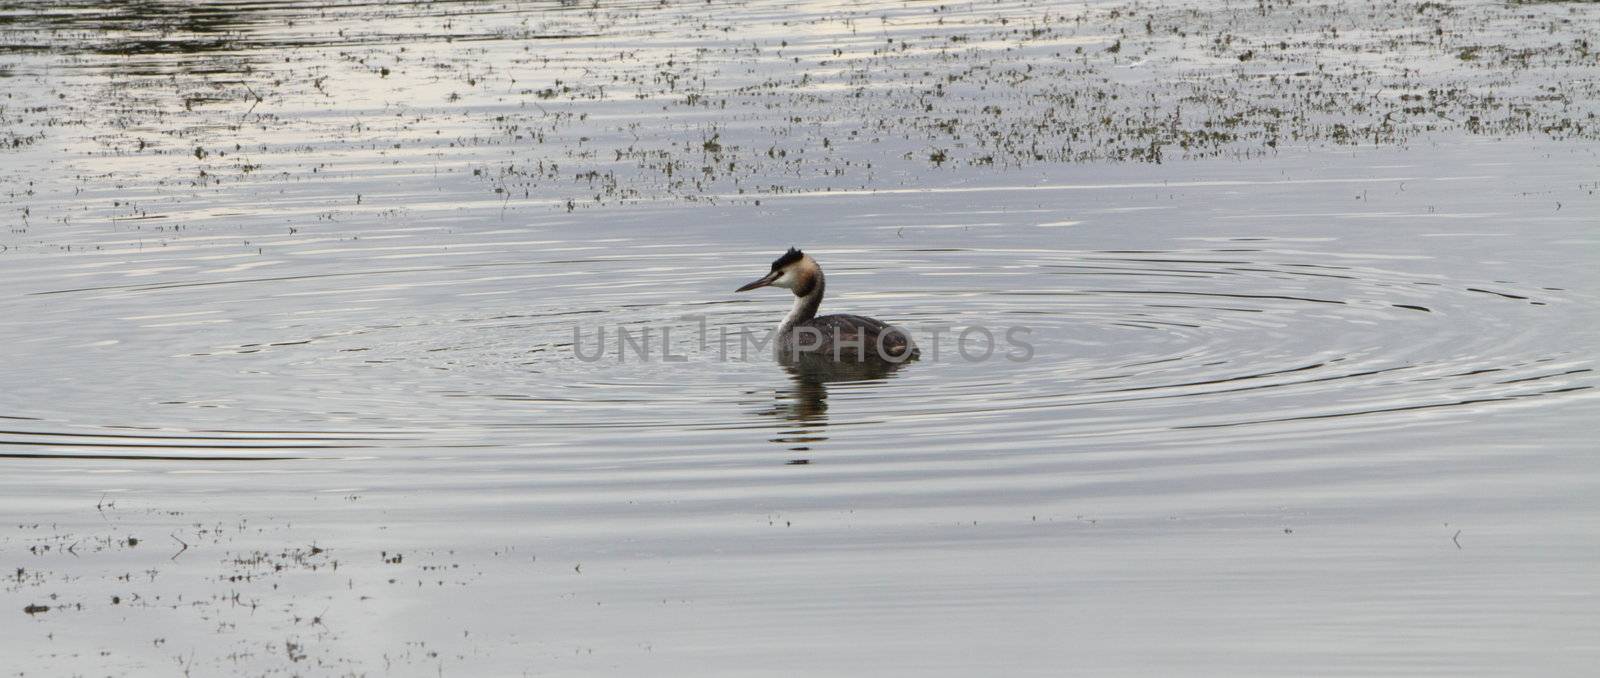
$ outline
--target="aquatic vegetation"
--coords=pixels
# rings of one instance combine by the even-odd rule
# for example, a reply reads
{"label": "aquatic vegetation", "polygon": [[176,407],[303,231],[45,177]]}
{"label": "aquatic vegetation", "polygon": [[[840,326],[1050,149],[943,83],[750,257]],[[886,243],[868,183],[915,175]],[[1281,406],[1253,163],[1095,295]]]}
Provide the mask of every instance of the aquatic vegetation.
{"label": "aquatic vegetation", "polygon": [[[1283,675],[1319,671],[1583,675],[1595,665],[1593,557],[1600,294],[1593,272],[1600,86],[1594,4],[1492,1],[993,2],[98,0],[0,1],[0,566],[0,656],[13,672],[53,675],[991,674],[1018,673]],[[910,364],[848,366],[708,343],[772,324],[789,302],[731,294],[772,251],[824,251],[840,309],[880,317],[912,331],[924,354]],[[1027,351],[1011,354],[986,328],[1024,329]]]}

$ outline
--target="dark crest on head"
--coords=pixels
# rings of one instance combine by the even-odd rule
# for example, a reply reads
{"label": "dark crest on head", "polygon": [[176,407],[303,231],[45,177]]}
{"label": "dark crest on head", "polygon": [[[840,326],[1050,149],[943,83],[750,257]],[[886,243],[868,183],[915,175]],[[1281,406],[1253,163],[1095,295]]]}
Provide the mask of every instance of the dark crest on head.
{"label": "dark crest on head", "polygon": [[776,271],[782,268],[800,260],[804,255],[801,250],[791,247],[787,252],[773,262],[771,270]]}

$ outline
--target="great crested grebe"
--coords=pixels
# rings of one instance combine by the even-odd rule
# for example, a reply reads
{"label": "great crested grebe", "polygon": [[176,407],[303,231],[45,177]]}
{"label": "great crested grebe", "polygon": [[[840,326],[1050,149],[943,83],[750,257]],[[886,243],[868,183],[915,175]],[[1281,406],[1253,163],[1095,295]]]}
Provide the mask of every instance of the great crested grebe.
{"label": "great crested grebe", "polygon": [[789,289],[795,296],[794,307],[778,326],[776,348],[791,353],[825,353],[840,357],[847,354],[863,359],[875,357],[898,362],[919,355],[908,333],[876,319],[846,314],[816,316],[824,294],[825,284],[823,272],[815,260],[798,249],[791,248],[774,261],[768,274],[739,288],[736,293],[769,286]]}

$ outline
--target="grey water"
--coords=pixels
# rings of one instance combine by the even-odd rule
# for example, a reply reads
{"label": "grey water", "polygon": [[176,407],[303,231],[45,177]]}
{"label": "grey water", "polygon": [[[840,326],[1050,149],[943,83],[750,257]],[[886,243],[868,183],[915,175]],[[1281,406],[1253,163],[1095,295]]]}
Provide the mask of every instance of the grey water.
{"label": "grey water", "polygon": [[[0,4],[0,565],[0,652],[9,675],[1063,675],[1583,675],[1600,657],[1600,470],[1596,441],[1600,218],[1599,65],[1584,41],[1600,15],[1581,4],[1367,3],[1274,7],[1129,3],[74,2]],[[804,247],[829,276],[823,311],[877,316],[910,329],[925,355],[893,370],[822,371],[716,350],[701,335],[770,328],[790,306],[777,290],[732,294],[790,246]],[[617,329],[653,333],[655,352],[581,359],[573,350]],[[963,329],[1025,327],[1027,358],[963,344]]]}

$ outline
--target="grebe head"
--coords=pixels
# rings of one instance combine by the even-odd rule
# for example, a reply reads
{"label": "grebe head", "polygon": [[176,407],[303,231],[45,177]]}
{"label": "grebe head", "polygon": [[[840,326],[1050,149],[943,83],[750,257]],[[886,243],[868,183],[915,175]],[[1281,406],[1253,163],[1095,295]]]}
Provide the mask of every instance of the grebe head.
{"label": "grebe head", "polygon": [[796,296],[805,297],[814,290],[821,278],[821,270],[816,261],[798,249],[791,248],[772,263],[771,271],[765,276],[741,287],[735,292],[741,292],[768,286],[790,289]]}

